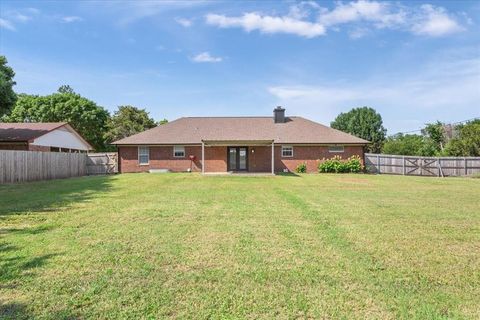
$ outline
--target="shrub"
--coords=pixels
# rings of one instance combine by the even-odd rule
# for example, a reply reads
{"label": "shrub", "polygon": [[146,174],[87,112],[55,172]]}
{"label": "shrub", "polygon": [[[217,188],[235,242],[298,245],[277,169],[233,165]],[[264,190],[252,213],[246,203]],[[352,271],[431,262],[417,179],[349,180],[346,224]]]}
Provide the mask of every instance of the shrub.
{"label": "shrub", "polygon": [[305,173],[307,172],[307,168],[306,163],[302,163],[298,164],[295,170],[298,173]]}
{"label": "shrub", "polygon": [[356,173],[362,171],[363,167],[361,160],[359,156],[353,156],[347,159],[348,160],[344,160],[338,155],[330,159],[323,159],[323,161],[319,163],[318,168],[319,172],[324,173],[349,173],[347,172]]}

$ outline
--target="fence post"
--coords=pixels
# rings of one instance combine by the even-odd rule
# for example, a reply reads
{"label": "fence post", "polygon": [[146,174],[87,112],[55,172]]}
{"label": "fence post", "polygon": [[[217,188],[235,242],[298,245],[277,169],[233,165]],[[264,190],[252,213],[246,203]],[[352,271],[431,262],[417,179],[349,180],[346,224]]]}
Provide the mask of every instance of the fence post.
{"label": "fence post", "polygon": [[405,163],[405,156],[402,156],[402,173],[404,176],[406,172]]}
{"label": "fence post", "polygon": [[468,174],[468,172],[467,159],[468,158],[464,157],[464,162],[465,176],[469,175]]}
{"label": "fence post", "polygon": [[378,174],[382,173],[380,169],[380,156],[381,155],[377,154],[377,170]]}

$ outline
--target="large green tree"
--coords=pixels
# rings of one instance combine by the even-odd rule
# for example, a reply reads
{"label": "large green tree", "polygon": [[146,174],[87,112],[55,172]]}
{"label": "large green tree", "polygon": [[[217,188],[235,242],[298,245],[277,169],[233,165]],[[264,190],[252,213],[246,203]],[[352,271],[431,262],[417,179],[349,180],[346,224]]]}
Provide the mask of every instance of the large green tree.
{"label": "large green tree", "polygon": [[137,108],[129,105],[127,106],[119,106],[117,110],[110,119],[108,123],[108,130],[105,135],[106,142],[109,143],[146,130],[154,127],[158,124],[151,118],[146,110]]}
{"label": "large green tree", "polygon": [[5,114],[8,114],[15,104],[17,97],[13,90],[13,86],[17,83],[13,80],[15,73],[12,68],[7,65],[7,60],[5,56],[0,56],[0,117]]}
{"label": "large green tree", "polygon": [[371,141],[371,143],[367,148],[369,152],[380,152],[382,146],[386,136],[386,130],[383,126],[382,116],[372,108],[364,106],[366,107],[354,108],[348,112],[339,114],[333,122],[331,122],[331,127],[351,134],[364,139]]}
{"label": "large green tree", "polygon": [[446,141],[446,138],[444,130],[444,124],[438,120],[437,122],[433,123],[426,124],[425,128],[421,130],[422,133],[426,139],[426,143],[431,144],[435,149],[435,154],[440,154],[444,149]]}
{"label": "large green tree", "polygon": [[[7,122],[68,122],[76,130],[97,150],[104,150],[105,146],[104,139],[107,127],[107,122],[109,118],[109,113],[103,108],[99,106],[94,102],[79,95],[72,90],[60,90],[63,92],[59,92],[45,96],[18,94],[18,99],[11,113],[3,118]],[[67,88],[63,86],[60,88]]]}
{"label": "large green tree", "polygon": [[400,133],[390,137],[388,137],[384,143],[382,150],[382,153],[389,154],[400,155],[423,156],[434,156],[436,153],[436,145],[432,141],[425,138],[426,137],[421,135],[415,134],[404,134],[406,135]]}
{"label": "large green tree", "polygon": [[456,132],[456,136],[448,142],[445,148],[445,153],[452,156],[480,156],[480,118],[466,123],[461,125],[456,126],[455,130]]}

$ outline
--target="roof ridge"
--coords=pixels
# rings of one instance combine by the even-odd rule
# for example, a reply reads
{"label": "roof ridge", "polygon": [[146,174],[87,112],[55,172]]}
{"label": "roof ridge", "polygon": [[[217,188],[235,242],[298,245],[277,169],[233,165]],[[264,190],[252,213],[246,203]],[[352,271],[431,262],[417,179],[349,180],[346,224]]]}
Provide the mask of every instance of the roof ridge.
{"label": "roof ridge", "polygon": [[[273,120],[273,116],[185,116],[187,117],[182,117],[178,119],[185,118],[272,118]],[[286,118],[299,118],[299,116],[286,116]]]}

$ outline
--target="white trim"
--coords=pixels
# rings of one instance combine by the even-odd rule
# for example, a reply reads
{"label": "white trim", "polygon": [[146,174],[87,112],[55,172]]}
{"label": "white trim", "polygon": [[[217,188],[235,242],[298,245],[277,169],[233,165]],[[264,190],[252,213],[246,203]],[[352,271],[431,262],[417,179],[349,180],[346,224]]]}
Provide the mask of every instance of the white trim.
{"label": "white trim", "polygon": [[271,147],[271,172],[273,176],[274,173],[274,163],[275,165],[274,156],[274,142],[272,142]]}
{"label": "white trim", "polygon": [[202,142],[202,147],[201,151],[202,155],[202,174],[205,174],[205,145],[203,141]]}
{"label": "white trim", "polygon": [[[293,148],[294,149],[292,145],[282,145],[281,148],[281,156],[284,158],[290,158],[294,156],[294,152]],[[291,155],[284,155],[284,149],[291,149]]]}
{"label": "white trim", "polygon": [[[176,158],[185,158],[186,154],[185,150],[185,146],[181,145],[174,145],[173,148],[173,157]],[[177,156],[176,153],[178,152],[183,152],[183,155],[181,156]],[[180,148],[183,150],[180,151],[175,149]]]}
{"label": "white trim", "polygon": [[[141,166],[145,166],[149,165],[150,155],[150,147],[148,146],[138,146],[137,154],[138,164]],[[140,158],[141,154],[140,153],[140,148],[146,148],[147,152],[147,154],[142,154],[142,156],[148,156],[148,161],[145,163],[141,163]]]}
{"label": "white trim", "polygon": [[[336,145],[334,146],[329,146],[328,149],[329,153],[344,153],[345,150],[343,145]],[[341,148],[341,150],[332,150],[332,148]]]}

